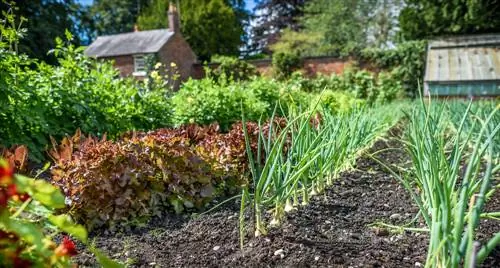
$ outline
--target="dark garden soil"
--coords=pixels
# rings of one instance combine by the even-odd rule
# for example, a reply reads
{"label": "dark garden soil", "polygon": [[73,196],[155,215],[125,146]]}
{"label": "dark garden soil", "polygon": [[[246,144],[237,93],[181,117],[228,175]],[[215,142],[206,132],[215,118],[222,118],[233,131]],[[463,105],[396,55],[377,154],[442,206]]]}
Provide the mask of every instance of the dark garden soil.
{"label": "dark garden soil", "polygon": [[[112,234],[104,232],[95,235],[95,245],[112,257],[123,261],[133,267],[272,267],[422,267],[426,257],[427,235],[412,232],[396,233],[369,226],[378,221],[399,225],[411,221],[417,211],[405,190],[384,170],[369,157],[362,157],[357,162],[356,169],[342,174],[340,179],[322,195],[313,197],[309,205],[287,214],[283,222],[279,228],[270,229],[268,235],[263,237],[246,239],[244,250],[240,251],[239,242],[238,219],[239,205],[235,202],[217,210],[193,219],[176,216],[155,220],[146,226],[130,231]],[[385,162],[400,165],[408,165],[408,159],[402,150],[390,150],[377,155]],[[489,237],[500,230],[499,222],[485,221],[479,231],[479,238]],[[401,149],[401,144],[393,139],[377,141],[371,151],[392,147]],[[80,266],[96,266],[94,258],[84,250],[76,260]],[[487,261],[484,267],[500,267],[500,251],[497,247]],[[498,195],[489,204],[488,211],[500,210],[500,199]]]}

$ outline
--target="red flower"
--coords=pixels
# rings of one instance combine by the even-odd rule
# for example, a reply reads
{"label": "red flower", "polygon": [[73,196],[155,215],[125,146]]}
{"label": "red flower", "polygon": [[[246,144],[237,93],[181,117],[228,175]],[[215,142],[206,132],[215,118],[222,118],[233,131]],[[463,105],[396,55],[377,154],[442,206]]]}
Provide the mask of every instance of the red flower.
{"label": "red flower", "polygon": [[7,186],[7,195],[8,197],[12,197],[18,194],[16,185],[15,184],[11,184]]}
{"label": "red flower", "polygon": [[0,183],[3,182],[7,184],[10,184],[13,174],[14,176],[14,172],[13,168],[6,165],[1,165],[0,163]]}
{"label": "red flower", "polygon": [[75,245],[73,241],[66,236],[63,239],[62,243],[55,249],[55,254],[58,256],[73,256],[77,254],[76,246]]}

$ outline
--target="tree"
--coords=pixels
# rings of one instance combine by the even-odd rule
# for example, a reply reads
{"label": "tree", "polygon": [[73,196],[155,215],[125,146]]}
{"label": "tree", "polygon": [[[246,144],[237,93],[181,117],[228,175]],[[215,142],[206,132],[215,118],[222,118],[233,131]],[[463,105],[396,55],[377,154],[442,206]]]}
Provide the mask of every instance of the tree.
{"label": "tree", "polygon": [[394,40],[398,13],[401,0],[353,0],[349,1],[337,0],[311,0],[305,4],[303,17],[299,20],[301,24],[299,31],[287,30],[282,32],[282,36],[276,44],[270,47],[275,51],[291,51],[306,56],[324,55],[345,56],[359,53],[363,49],[367,47],[374,47],[383,48],[389,46]]}
{"label": "tree", "polygon": [[294,31],[298,31],[300,28],[299,17],[303,14],[302,9],[307,0],[290,0],[286,1],[280,0],[262,0],[257,2],[255,9],[255,14],[254,21],[255,25],[252,29],[252,34],[250,38],[250,50],[269,53],[269,46],[277,42],[281,32],[284,28],[289,28]]}
{"label": "tree", "polygon": [[460,0],[443,2],[431,0],[406,0],[406,5],[399,16],[400,31],[398,36],[402,40],[413,40],[424,39],[442,35],[467,34],[487,33],[500,31],[500,2],[497,0]]}
{"label": "tree", "polygon": [[[181,0],[179,9],[181,21],[181,32],[199,58],[204,61],[209,61],[212,55],[231,55],[235,56],[239,54],[239,48],[242,42],[244,22],[245,14],[244,16],[243,1],[239,0]],[[152,2],[143,10],[138,18],[137,23],[141,30],[164,28],[168,27],[167,13],[168,5],[168,0],[152,0]]]}
{"label": "tree", "polygon": [[322,41],[318,43],[315,50],[322,54],[337,55],[348,55],[362,49],[368,45],[368,26],[370,21],[370,17],[375,5],[375,1],[363,0],[353,0],[349,1],[337,0],[313,0],[306,5],[304,10],[305,14],[303,19],[304,29],[307,32],[319,32],[323,36]]}
{"label": "tree", "polygon": [[93,4],[88,11],[88,17],[93,23],[91,31],[96,35],[118,34],[119,33],[129,32],[134,29],[134,25],[141,10],[147,4],[147,0],[95,0]]}
{"label": "tree", "polygon": [[[0,11],[5,11],[13,7],[18,18],[23,17],[27,19],[20,27],[28,29],[26,34],[19,42],[19,52],[28,54],[31,57],[37,58],[52,64],[56,63],[55,57],[47,54],[49,50],[55,48],[55,38],[64,36],[66,28],[72,32],[80,32],[77,21],[78,17],[76,15],[81,6],[76,4],[74,0],[16,0],[14,4],[10,3],[0,2]],[[81,43],[78,37],[72,41],[76,44]]]}

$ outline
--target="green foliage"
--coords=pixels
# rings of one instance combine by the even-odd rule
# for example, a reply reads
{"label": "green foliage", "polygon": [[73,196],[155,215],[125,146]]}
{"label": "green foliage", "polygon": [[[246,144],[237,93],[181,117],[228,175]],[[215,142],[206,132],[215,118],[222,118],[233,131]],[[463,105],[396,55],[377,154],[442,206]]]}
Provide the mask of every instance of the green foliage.
{"label": "green foliage", "polygon": [[[54,242],[53,237],[59,234],[64,233],[71,235],[87,245],[87,231],[83,226],[74,223],[70,216],[63,214],[56,215],[56,209],[65,208],[65,199],[58,188],[43,180],[39,180],[13,174],[13,167],[8,165],[4,160],[0,158],[0,262],[6,267],[72,267],[70,258],[77,254],[75,243],[65,236],[62,243],[58,245]],[[99,261],[105,260],[115,267],[122,267],[108,258],[93,247],[92,252],[100,256]]]}
{"label": "green foliage", "polygon": [[139,15],[139,11],[142,7],[146,6],[147,0],[138,0],[134,1],[126,0],[95,0],[88,10],[86,15],[91,23],[90,24],[90,31],[94,32],[98,35],[104,35],[115,34],[133,31],[134,24]]}
{"label": "green foliage", "polygon": [[278,79],[285,79],[289,78],[292,73],[302,67],[302,61],[299,54],[279,52],[274,54],[273,53],[272,64],[275,74]]}
{"label": "green foliage", "polygon": [[137,25],[140,30],[147,30],[167,28],[168,26],[168,16],[169,0],[153,0],[142,10],[137,18]]}
{"label": "green foliage", "polygon": [[399,23],[400,27],[399,38],[402,40],[416,40],[445,35],[469,34],[488,33],[496,33],[500,31],[500,6],[497,0],[487,0],[477,1],[463,0],[448,2],[445,4],[430,0],[405,0],[406,4],[399,16]]}
{"label": "green foliage", "polygon": [[392,49],[364,49],[361,54],[361,59],[369,62],[382,69],[391,70],[394,76],[394,79],[401,82],[407,94],[415,97],[419,95],[418,93],[424,74],[425,63],[426,41],[413,41],[411,42],[405,42]]}
{"label": "green foliage", "polygon": [[174,121],[175,125],[188,124],[186,123],[207,124],[218,122],[223,129],[228,129],[231,124],[241,119],[241,103],[251,119],[257,119],[262,115],[274,107],[274,103],[270,104],[258,98],[260,93],[264,97],[268,96],[272,93],[256,92],[247,89],[239,83],[223,84],[216,83],[212,78],[205,78],[201,80],[190,80],[184,83],[182,87],[172,98],[172,103],[174,107]]}
{"label": "green foliage", "polygon": [[220,64],[211,72],[211,76],[218,81],[222,79],[226,82],[233,81],[241,81],[248,80],[253,77],[259,75],[255,66],[243,60],[241,60],[235,57],[219,56],[215,57],[212,57],[212,61]]}
{"label": "green foliage", "polygon": [[326,90],[319,94],[318,94],[313,102],[311,102],[311,106],[317,106],[318,109],[323,110],[327,110],[334,113],[346,113],[356,108],[360,108],[365,105],[366,101],[364,100],[355,98],[354,94],[348,92],[342,91],[338,91]]}
{"label": "green foliage", "polygon": [[[83,48],[78,48],[57,38],[57,46],[52,52],[58,61],[58,66],[54,67],[31,59],[10,49],[15,46],[18,38],[16,28],[4,27],[0,29],[0,93],[2,108],[0,112],[0,121],[10,123],[0,125],[0,144],[9,147],[15,144],[23,144],[28,146],[34,159],[40,161],[43,157],[43,152],[49,142],[49,135],[58,139],[80,127],[85,132],[100,135],[107,133],[113,136],[125,130],[158,128],[169,124],[169,103],[162,91],[143,91],[130,79],[119,79],[117,72],[110,63],[94,61],[82,55]],[[67,32],[67,41],[73,37]]]}
{"label": "green foliage", "polygon": [[317,32],[301,32],[293,31],[290,29],[285,29],[281,34],[279,41],[269,46],[274,53],[294,53],[300,55],[310,55],[315,54],[311,51],[322,39],[322,35]]}
{"label": "green foliage", "polygon": [[[16,27],[18,31],[27,27],[29,31],[24,30],[19,32],[24,36],[16,46],[16,51],[44,61],[53,64],[57,62],[53,55],[48,55],[47,51],[55,47],[55,38],[59,36],[63,36],[66,29],[74,32],[78,32],[83,30],[79,23],[80,19],[80,7],[75,0],[52,0],[36,1],[18,0],[14,1],[6,0],[0,0],[0,18],[3,11],[9,13],[13,12],[16,14],[15,21]],[[71,41],[75,44],[80,44],[80,35]]]}
{"label": "green foliage", "polygon": [[232,7],[223,0],[189,0],[187,1],[182,1],[181,7],[182,15],[181,13],[182,32],[193,50],[200,60],[209,60],[212,55],[238,55],[241,42],[241,37],[244,32],[243,27]]}

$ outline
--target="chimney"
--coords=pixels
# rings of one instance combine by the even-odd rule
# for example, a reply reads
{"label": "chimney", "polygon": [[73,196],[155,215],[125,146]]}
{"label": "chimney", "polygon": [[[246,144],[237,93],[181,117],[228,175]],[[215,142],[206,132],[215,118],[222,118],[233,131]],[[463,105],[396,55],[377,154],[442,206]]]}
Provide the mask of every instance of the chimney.
{"label": "chimney", "polygon": [[168,16],[168,23],[170,31],[176,33],[180,32],[180,24],[179,17],[176,6],[174,4],[170,3],[169,5]]}

